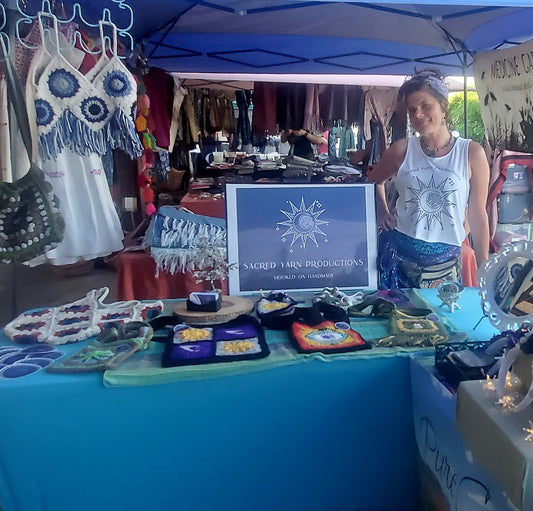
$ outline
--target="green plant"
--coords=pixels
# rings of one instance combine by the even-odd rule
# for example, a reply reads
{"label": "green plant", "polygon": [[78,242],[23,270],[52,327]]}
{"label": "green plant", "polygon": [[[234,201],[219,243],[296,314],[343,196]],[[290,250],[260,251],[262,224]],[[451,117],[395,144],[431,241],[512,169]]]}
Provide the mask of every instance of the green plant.
{"label": "green plant", "polygon": [[[480,109],[478,94],[474,91],[467,91],[467,118],[468,138],[480,143],[484,142],[485,138],[485,132]],[[457,130],[463,136],[465,135],[464,124],[464,108],[463,93],[457,93],[450,98],[450,106],[448,116],[452,129]]]}

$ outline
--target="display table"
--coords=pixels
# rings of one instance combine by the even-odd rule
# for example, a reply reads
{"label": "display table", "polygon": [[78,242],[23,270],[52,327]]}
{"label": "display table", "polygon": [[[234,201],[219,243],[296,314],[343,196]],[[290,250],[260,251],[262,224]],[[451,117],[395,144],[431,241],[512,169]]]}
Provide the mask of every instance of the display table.
{"label": "display table", "polygon": [[190,211],[196,214],[218,218],[226,219],[226,210],[225,199],[214,197],[212,193],[207,197],[203,197],[201,192],[189,192],[180,200],[180,205],[186,208]]}
{"label": "display table", "polygon": [[[343,357],[325,356],[303,357],[295,363],[242,374],[223,373],[209,378],[186,379],[158,385],[104,387],[101,374],[52,374],[41,371],[23,378],[0,381],[0,398],[4,411],[0,426],[0,508],[4,511],[56,511],[177,510],[212,511],[216,509],[236,511],[324,511],[349,510],[410,511],[418,508],[419,485],[410,386],[410,350],[373,349]],[[480,316],[471,312],[480,308],[476,289],[464,293],[459,302],[465,312],[464,328],[470,330]],[[267,342],[274,343],[286,333],[268,330]],[[440,303],[432,289],[424,293],[436,307]],[[80,349],[84,342],[62,348],[67,354]],[[1,335],[0,345],[9,342]],[[482,321],[480,332],[488,326]]]}
{"label": "display table", "polygon": [[413,511],[419,496],[409,388],[409,357],[382,355],[326,363],[320,360],[248,374],[139,387],[105,388],[100,374],[66,375],[39,373],[18,380],[0,381],[0,399],[5,411],[0,427],[0,505],[3,511],[59,511],[174,510],[289,511],[363,509],[386,511]]}
{"label": "display table", "polygon": [[[167,299],[184,298],[194,291],[204,291],[209,289],[209,282],[197,283],[195,277],[189,272],[171,274],[163,270],[156,277],[156,263],[149,253],[143,252],[122,252],[119,257],[117,289],[117,300],[128,300],[137,299],[141,300],[156,299]],[[223,292],[227,292],[227,282],[223,281],[221,287]]]}
{"label": "display table", "polygon": [[[156,263],[149,253],[144,252],[122,252],[119,256],[117,290],[117,296],[119,300],[143,299],[169,299],[184,298],[194,291],[206,291],[209,287],[207,283],[197,283],[195,277],[189,272],[171,274],[163,270],[156,277]],[[196,214],[220,218],[225,218],[225,199],[215,199],[212,194],[209,198],[202,198],[198,192],[185,194],[180,204]],[[225,280],[220,287],[227,294],[227,283]]]}

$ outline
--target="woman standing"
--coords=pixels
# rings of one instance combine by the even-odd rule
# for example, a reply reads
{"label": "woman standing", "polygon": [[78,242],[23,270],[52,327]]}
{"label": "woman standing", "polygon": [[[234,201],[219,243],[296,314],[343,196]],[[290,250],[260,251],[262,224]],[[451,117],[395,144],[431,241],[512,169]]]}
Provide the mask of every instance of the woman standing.
{"label": "woman standing", "polygon": [[[367,177],[377,183],[378,224],[381,231],[379,253],[380,288],[407,287],[433,287],[443,280],[460,280],[461,246],[467,235],[465,224],[467,219],[478,267],[487,259],[489,243],[488,219],[485,207],[488,193],[489,168],[484,151],[478,143],[450,134],[445,117],[449,108],[447,88],[437,70],[425,70],[416,74],[400,88],[398,100],[405,102],[411,125],[420,136],[398,140],[384,154]],[[386,199],[384,183],[394,175],[398,197],[395,207],[390,212]]]}
{"label": "woman standing", "polygon": [[311,160],[315,160],[315,156],[312,144],[318,145],[323,144],[327,144],[328,140],[321,135],[316,135],[305,129],[290,129],[284,130],[280,133],[280,139],[282,143],[289,142],[292,150],[292,155]]}

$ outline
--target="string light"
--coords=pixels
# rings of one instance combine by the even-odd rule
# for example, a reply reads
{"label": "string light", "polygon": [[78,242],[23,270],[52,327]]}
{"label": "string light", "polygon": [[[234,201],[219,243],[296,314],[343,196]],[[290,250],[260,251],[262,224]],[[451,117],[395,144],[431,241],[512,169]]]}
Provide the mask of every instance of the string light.
{"label": "string light", "polygon": [[498,405],[501,405],[503,409],[508,410],[512,409],[515,405],[514,404],[514,398],[510,395],[505,395],[495,403]]}
{"label": "string light", "polygon": [[524,426],[523,431],[527,433],[525,440],[529,442],[533,442],[533,421],[529,420],[529,427],[525,427]]}
{"label": "string light", "polygon": [[495,386],[494,381],[490,378],[488,374],[486,376],[485,384],[484,382],[483,388],[486,390],[492,391],[495,390]]}

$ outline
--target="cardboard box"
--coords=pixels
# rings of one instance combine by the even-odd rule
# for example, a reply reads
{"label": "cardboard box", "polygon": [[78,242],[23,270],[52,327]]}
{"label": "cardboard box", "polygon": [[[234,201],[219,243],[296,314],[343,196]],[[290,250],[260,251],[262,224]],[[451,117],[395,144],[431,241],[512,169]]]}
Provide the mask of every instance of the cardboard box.
{"label": "cardboard box", "polygon": [[500,485],[502,490],[516,507],[524,511],[533,509],[533,443],[525,440],[526,434],[522,428],[529,427],[529,421],[533,419],[533,406],[519,413],[511,412],[496,404],[497,398],[495,392],[484,389],[485,381],[465,381],[460,384],[457,397],[456,422],[457,428],[472,452],[475,461],[489,471]]}

